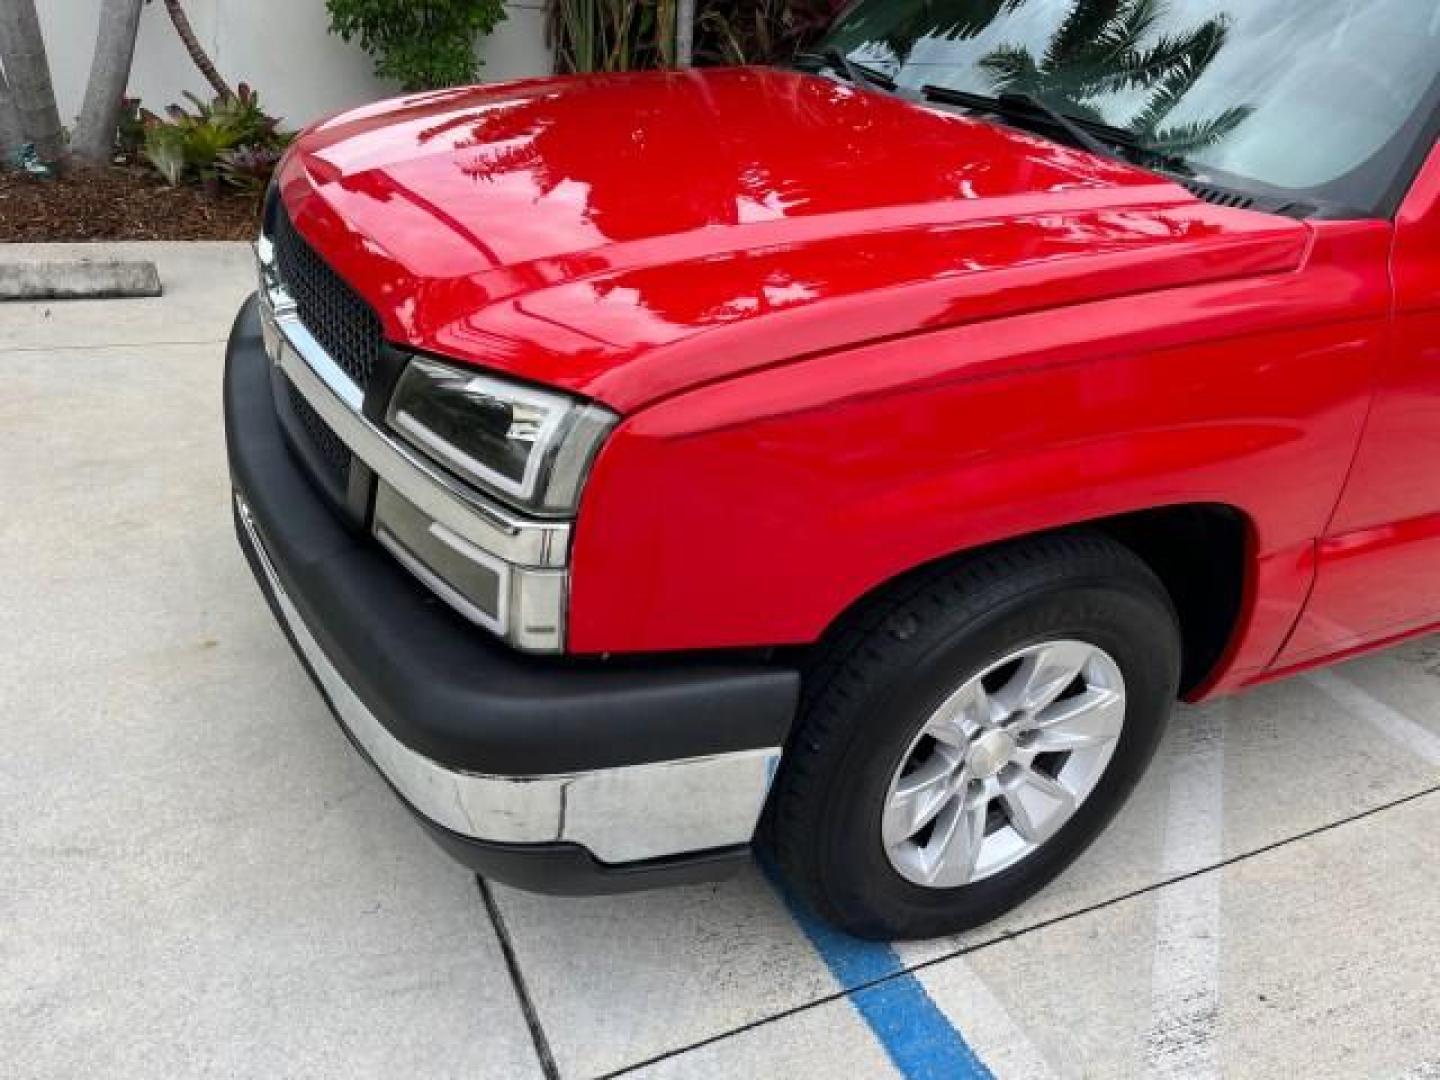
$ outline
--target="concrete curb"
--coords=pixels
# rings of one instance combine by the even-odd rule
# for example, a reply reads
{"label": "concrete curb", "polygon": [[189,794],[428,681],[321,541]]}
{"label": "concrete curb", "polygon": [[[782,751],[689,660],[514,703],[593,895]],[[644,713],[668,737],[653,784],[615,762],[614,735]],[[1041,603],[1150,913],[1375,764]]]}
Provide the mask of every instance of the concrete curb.
{"label": "concrete curb", "polygon": [[42,261],[0,262],[0,300],[20,300],[99,299],[160,296],[162,291],[159,275],[154,262],[116,259],[82,259],[77,261]]}

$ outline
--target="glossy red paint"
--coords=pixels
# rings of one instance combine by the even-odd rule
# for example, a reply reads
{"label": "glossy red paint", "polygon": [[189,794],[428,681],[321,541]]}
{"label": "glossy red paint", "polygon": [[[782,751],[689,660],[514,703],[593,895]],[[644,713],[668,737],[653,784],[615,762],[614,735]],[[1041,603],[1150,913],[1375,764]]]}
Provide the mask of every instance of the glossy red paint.
{"label": "glossy red paint", "polygon": [[[1389,228],[1378,223],[1318,226],[1313,247],[1295,269],[1240,280],[1172,288],[976,322],[813,357],[680,395],[628,418],[602,455],[585,498],[574,556],[572,638],[576,649],[624,650],[811,641],[853,600],[911,567],[981,544],[1126,512],[1180,503],[1219,503],[1242,510],[1251,524],[1257,583],[1229,669],[1235,680],[1260,671],[1278,651],[1312,584],[1308,556],[1332,511],[1360,431],[1387,328]],[[644,574],[607,574],[605,566],[644,566]]]}
{"label": "glossy red paint", "polygon": [[1394,330],[1379,389],[1348,486],[1320,545],[1319,572],[1314,594],[1281,659],[1285,667],[1429,627],[1440,618],[1440,415],[1440,155],[1437,151],[1398,214],[1392,263],[1395,300]]}
{"label": "glossy red paint", "polygon": [[580,654],[807,644],[866,592],[919,565],[977,545],[1138,510],[1191,503],[1225,504],[1243,514],[1249,529],[1249,570],[1241,626],[1205,693],[1243,686],[1285,663],[1334,652],[1440,611],[1440,574],[1365,598],[1360,575],[1440,564],[1440,481],[1416,471],[1440,438],[1440,158],[1431,162],[1397,222],[1307,222],[1206,204],[1157,176],[1008,130],[796,73],[741,69],[536,82],[424,95],[339,116],[304,135],[282,171],[282,195],[298,226],[378,312],[393,341],[600,399],[625,417],[599,457],[585,493],[573,548],[570,647]]}
{"label": "glossy red paint", "polygon": [[[330,120],[303,137],[282,172],[282,193],[296,223],[381,315],[391,339],[597,397],[625,413],[678,391],[796,355],[986,314],[1132,290],[1137,267],[1171,282],[1293,267],[1306,240],[1299,226],[1220,213],[1151,174],[1028,136],[808,76],[765,69],[556,80],[428,95]],[[982,271],[1034,267],[998,291]],[[777,314],[789,329],[777,338]]]}

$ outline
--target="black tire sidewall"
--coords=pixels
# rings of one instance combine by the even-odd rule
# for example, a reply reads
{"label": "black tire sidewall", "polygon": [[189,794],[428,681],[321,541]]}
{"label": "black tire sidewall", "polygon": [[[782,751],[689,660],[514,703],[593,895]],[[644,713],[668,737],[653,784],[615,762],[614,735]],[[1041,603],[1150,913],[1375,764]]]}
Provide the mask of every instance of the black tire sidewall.
{"label": "black tire sidewall", "polygon": [[[1166,599],[1141,582],[1098,580],[1038,591],[966,621],[948,623],[939,633],[917,637],[910,661],[901,663],[854,707],[847,741],[829,778],[818,846],[820,883],[853,931],[869,935],[933,936],[982,923],[1029,897],[1073,861],[1116,814],[1152,758],[1168,716],[1178,677],[1178,642],[1174,616]],[[1127,700],[1125,722],[1116,750],[1099,783],[1069,822],[1037,851],[1005,871],[972,884],[950,889],[924,888],[905,879],[891,865],[880,841],[880,821],[891,778],[922,724],[956,688],[1000,658],[1032,644],[1070,638],[1098,646],[1115,660],[1124,678]]]}

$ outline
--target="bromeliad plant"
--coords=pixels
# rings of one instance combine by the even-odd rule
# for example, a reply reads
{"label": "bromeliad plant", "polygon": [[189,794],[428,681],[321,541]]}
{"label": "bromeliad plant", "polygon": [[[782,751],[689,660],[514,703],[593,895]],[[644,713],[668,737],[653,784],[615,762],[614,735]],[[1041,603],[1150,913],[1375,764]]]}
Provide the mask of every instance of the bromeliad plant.
{"label": "bromeliad plant", "polygon": [[283,145],[249,145],[226,150],[218,156],[218,172],[221,179],[232,186],[257,196],[264,191],[283,154]]}
{"label": "bromeliad plant", "polygon": [[178,187],[184,179],[187,166],[187,136],[179,126],[161,122],[147,126],[142,152],[144,157],[171,187]]}
{"label": "bromeliad plant", "polygon": [[164,118],[141,110],[144,131],[143,156],[172,187],[192,178],[213,188],[224,182],[250,191],[262,190],[291,136],[279,130],[278,120],[264,112],[257,94],[243,82],[233,95],[204,101],[190,93],[185,95],[194,111],[177,104],[168,107]]}

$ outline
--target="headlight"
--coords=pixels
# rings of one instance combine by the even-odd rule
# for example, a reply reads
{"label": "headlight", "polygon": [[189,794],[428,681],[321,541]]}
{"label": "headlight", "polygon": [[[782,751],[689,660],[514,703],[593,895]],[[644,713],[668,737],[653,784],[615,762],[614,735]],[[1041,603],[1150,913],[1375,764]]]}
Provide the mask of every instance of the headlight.
{"label": "headlight", "polygon": [[618,419],[609,410],[553,392],[530,388],[425,358],[411,357],[393,395],[386,418],[391,428],[422,452],[463,479],[521,507],[544,514],[572,514],[576,509],[583,481],[599,445]]}

